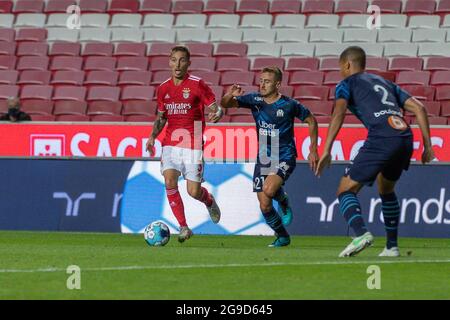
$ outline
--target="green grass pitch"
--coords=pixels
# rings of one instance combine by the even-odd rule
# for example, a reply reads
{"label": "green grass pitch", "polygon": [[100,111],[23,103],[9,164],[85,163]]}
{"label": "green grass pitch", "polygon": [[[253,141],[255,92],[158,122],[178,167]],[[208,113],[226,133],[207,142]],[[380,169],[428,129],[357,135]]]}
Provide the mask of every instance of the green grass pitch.
{"label": "green grass pitch", "polygon": [[[21,232],[3,231],[0,235],[0,299],[206,299],[424,299],[450,299],[450,239],[422,239],[402,238],[400,243],[403,256],[398,258],[382,258],[376,257],[384,245],[384,238],[375,238],[375,245],[353,258],[337,258],[338,253],[349,243],[349,238],[339,237],[312,237],[294,236],[290,247],[269,249],[266,245],[272,241],[273,237],[245,236],[216,236],[196,235],[182,245],[174,235],[166,247],[148,247],[141,235],[74,233]],[[81,269],[81,290],[68,290],[66,284],[69,275],[66,270],[69,265],[78,265]],[[367,281],[371,275],[366,271],[371,264],[379,266],[381,274],[381,289],[368,290]]]}

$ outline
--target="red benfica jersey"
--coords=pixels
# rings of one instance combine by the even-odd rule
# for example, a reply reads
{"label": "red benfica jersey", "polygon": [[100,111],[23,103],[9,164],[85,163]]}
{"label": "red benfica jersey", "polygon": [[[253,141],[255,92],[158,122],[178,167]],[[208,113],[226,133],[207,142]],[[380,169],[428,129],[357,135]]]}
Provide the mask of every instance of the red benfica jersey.
{"label": "red benfica jersey", "polygon": [[162,83],[158,88],[157,93],[158,111],[164,112],[167,119],[167,125],[165,137],[162,142],[162,146],[175,146],[192,149],[203,149],[203,134],[205,125],[204,108],[215,103],[215,97],[210,87],[206,85],[204,81],[198,77],[187,74],[180,84],[176,86],[171,78]]}

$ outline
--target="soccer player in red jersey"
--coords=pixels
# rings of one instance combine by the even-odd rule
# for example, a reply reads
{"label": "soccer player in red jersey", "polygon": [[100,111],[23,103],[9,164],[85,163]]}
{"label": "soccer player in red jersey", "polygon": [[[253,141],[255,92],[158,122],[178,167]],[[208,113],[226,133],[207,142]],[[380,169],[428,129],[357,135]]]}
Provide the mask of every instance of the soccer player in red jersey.
{"label": "soccer player in red jersey", "polygon": [[158,114],[153,126],[153,129],[146,146],[149,152],[153,157],[155,140],[168,122],[166,133],[162,143],[161,172],[164,177],[167,197],[172,210],[180,226],[179,242],[183,242],[190,238],[193,234],[186,221],[183,202],[178,189],[178,179],[181,174],[187,182],[187,190],[189,195],[205,204],[212,221],[217,224],[220,220],[221,212],[213,196],[201,184],[203,180],[203,135],[205,124],[204,106],[208,107],[210,111],[208,118],[210,122],[217,122],[222,117],[223,113],[221,109],[216,103],[214,94],[208,85],[201,79],[188,73],[188,69],[190,65],[190,53],[187,47],[181,46],[175,46],[170,52],[169,64],[172,74],[171,78],[163,82],[157,89]]}

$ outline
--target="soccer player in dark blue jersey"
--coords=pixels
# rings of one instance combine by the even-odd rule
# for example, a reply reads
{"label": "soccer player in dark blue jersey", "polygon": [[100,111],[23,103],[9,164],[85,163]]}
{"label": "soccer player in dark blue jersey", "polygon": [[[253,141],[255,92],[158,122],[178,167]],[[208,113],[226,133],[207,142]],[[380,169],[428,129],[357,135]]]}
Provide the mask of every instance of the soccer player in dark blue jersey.
{"label": "soccer player in dark blue jersey", "polygon": [[422,162],[426,163],[434,160],[434,153],[431,146],[430,129],[426,111],[422,103],[412,97],[395,84],[377,75],[364,72],[366,57],[364,50],[353,45],[342,52],[339,63],[343,80],[336,86],[335,105],[324,150],[316,171],[316,175],[320,175],[324,168],[331,164],[331,157],[330,152],[334,141],[343,123],[347,108],[358,117],[368,130],[368,135],[366,141],[353,161],[347,169],[344,176],[341,180],[337,192],[341,213],[356,235],[352,242],[340,253],[340,257],[354,256],[373,243],[373,236],[367,229],[361,214],[360,204],[356,195],[364,185],[372,185],[376,179],[382,203],[382,209],[387,237],[386,246],[379,256],[399,256],[397,235],[400,213],[400,208],[394,188],[403,171],[408,169],[413,149],[413,138],[412,131],[403,118],[403,110],[414,113],[423,137],[424,150],[422,156]]}
{"label": "soccer player in dark blue jersey", "polygon": [[[282,187],[296,167],[296,161],[297,153],[294,138],[294,121],[296,117],[309,125],[309,131],[311,142],[308,159],[312,170],[315,171],[318,159],[317,147],[318,129],[316,120],[309,110],[297,101],[279,93],[282,79],[282,71],[276,67],[266,67],[261,71],[260,79],[259,92],[244,94],[242,88],[234,84],[222,100],[222,107],[228,108],[235,107],[247,108],[251,110],[256,123],[258,142],[258,154],[253,177],[253,191],[257,192],[260,208],[267,224],[275,231],[276,238],[270,247],[282,247],[290,244],[290,237],[285,227],[291,223],[293,216],[289,203],[287,195]],[[281,217],[273,206],[273,198],[278,202],[281,213]]]}

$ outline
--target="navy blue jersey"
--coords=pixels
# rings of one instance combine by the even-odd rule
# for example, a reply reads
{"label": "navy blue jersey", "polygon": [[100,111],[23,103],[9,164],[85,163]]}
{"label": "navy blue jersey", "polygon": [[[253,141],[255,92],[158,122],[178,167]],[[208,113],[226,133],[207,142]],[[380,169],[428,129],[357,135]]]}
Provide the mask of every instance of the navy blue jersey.
{"label": "navy blue jersey", "polygon": [[[297,157],[297,153],[294,138],[294,123],[295,117],[303,121],[311,114],[309,110],[297,101],[288,97],[282,95],[280,99],[271,104],[267,104],[259,93],[256,92],[236,97],[239,107],[251,109],[255,121],[258,134],[258,143],[262,137],[266,137],[265,141],[259,144],[258,160],[262,156],[272,157],[271,150],[272,143],[278,143],[279,147],[278,159],[286,161]],[[267,144],[263,143],[267,141]]]}
{"label": "navy blue jersey", "polygon": [[348,103],[348,108],[364,125],[368,130],[368,137],[375,137],[411,136],[412,133],[409,127],[403,119],[403,114],[402,110],[405,102],[411,96],[395,84],[377,75],[363,72],[348,77],[340,82],[336,87],[335,99],[345,99]]}

